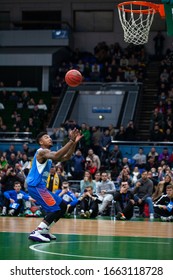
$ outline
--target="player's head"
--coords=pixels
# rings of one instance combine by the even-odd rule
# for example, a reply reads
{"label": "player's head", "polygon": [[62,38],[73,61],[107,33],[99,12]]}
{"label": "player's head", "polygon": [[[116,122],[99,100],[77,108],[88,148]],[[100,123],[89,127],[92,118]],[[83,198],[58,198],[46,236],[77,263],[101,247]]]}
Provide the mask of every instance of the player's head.
{"label": "player's head", "polygon": [[51,147],[53,144],[52,145],[52,140],[49,135],[48,135],[46,131],[42,131],[44,132],[41,132],[37,135],[36,140],[37,143],[41,146],[47,147]]}

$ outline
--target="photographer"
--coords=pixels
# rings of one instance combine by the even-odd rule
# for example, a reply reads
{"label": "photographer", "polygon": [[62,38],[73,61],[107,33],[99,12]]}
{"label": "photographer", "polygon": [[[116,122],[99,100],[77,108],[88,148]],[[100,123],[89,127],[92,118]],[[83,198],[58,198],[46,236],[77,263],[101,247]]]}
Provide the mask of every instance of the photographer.
{"label": "photographer", "polygon": [[65,217],[70,217],[71,213],[75,210],[74,209],[78,203],[78,200],[72,191],[70,191],[69,187],[69,183],[66,181],[65,180],[62,184],[62,189],[57,190],[55,193],[55,195],[60,196],[58,197],[62,197],[63,201],[67,204],[66,212],[64,214]]}
{"label": "photographer", "polygon": [[92,186],[88,186],[84,191],[80,198],[79,197],[80,203],[80,216],[84,218],[95,218],[98,214],[98,204],[102,202],[101,201],[96,194],[93,194],[93,190]]}
{"label": "photographer", "polygon": [[141,177],[136,183],[134,190],[134,199],[136,203],[140,210],[140,214],[142,214],[145,218],[145,214],[143,212],[145,203],[148,204],[149,207],[150,219],[153,219],[154,217],[154,211],[152,198],[153,188],[153,183],[148,177],[148,173],[147,171],[143,171],[141,175]]}
{"label": "photographer", "polygon": [[133,210],[135,202],[133,193],[129,190],[129,186],[128,182],[121,182],[120,189],[120,190],[115,192],[114,196],[115,206],[115,213],[117,213],[116,218],[118,220],[122,220],[131,219],[133,215]]}

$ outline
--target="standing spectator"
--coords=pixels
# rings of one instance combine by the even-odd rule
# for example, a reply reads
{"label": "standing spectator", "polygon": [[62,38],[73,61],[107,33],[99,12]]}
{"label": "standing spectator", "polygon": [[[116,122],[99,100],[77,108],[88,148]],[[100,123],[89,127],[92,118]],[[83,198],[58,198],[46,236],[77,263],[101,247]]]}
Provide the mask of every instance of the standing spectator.
{"label": "standing spectator", "polygon": [[99,170],[101,165],[99,156],[95,154],[94,153],[93,149],[90,148],[88,151],[88,154],[86,160],[89,159],[91,159],[94,165],[94,167],[95,165],[98,172]]}
{"label": "standing spectator", "polygon": [[133,210],[135,202],[133,193],[129,190],[129,187],[128,182],[121,182],[120,189],[120,190],[115,192],[114,196],[115,206],[115,213],[117,213],[116,218],[118,220],[128,220],[132,218],[133,214]]}
{"label": "standing spectator", "polygon": [[113,194],[116,190],[114,183],[110,180],[109,181],[107,172],[102,172],[101,177],[101,181],[97,186],[97,192],[96,192],[100,200],[102,201],[100,205],[99,203],[99,214],[101,215],[105,215],[108,209],[108,205],[110,205],[113,199]]}
{"label": "standing spectator", "polygon": [[121,125],[118,132],[116,133],[115,138],[114,140],[125,141],[126,141],[126,131],[124,126],[122,125]]}
{"label": "standing spectator", "polygon": [[131,119],[127,125],[125,134],[126,136],[126,141],[135,141],[136,139],[136,129],[133,121]]}
{"label": "standing spectator", "polygon": [[99,156],[99,159],[101,154],[100,145],[100,139],[102,134],[100,130],[100,127],[98,126],[93,126],[92,128],[91,141],[91,145],[95,154]]}
{"label": "standing spectator", "polygon": [[104,165],[108,155],[110,144],[111,146],[111,138],[110,134],[109,129],[106,129],[102,135],[100,139],[101,155],[101,164]]}
{"label": "standing spectator", "polygon": [[149,207],[150,219],[152,220],[154,217],[154,212],[152,199],[153,187],[153,183],[148,177],[148,173],[147,171],[143,171],[141,175],[141,177],[136,183],[134,191],[134,199],[137,204],[138,207],[139,205],[140,213],[144,215],[143,210],[144,212],[144,204],[147,203]]}
{"label": "standing spectator", "polygon": [[19,181],[21,183],[22,189],[24,184],[25,178],[26,177],[21,175],[23,174],[16,174],[14,167],[9,166],[7,169],[6,173],[2,176],[1,180],[2,188],[2,192],[6,191],[13,190],[14,183],[15,181]]}
{"label": "standing spectator", "polygon": [[84,158],[80,149],[77,149],[74,155],[72,156],[71,161],[71,170],[72,176],[74,180],[82,180],[84,173],[84,166],[85,158]]}

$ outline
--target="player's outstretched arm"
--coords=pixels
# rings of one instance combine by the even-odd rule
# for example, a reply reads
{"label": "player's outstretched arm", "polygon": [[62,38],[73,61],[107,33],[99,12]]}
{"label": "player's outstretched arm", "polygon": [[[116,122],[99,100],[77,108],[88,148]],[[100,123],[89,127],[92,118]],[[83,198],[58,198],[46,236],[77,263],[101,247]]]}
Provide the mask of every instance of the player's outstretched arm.
{"label": "player's outstretched arm", "polygon": [[72,130],[69,136],[70,140],[69,141],[66,145],[59,150],[57,151],[51,151],[48,149],[44,149],[40,151],[39,152],[37,156],[37,160],[41,163],[48,159],[52,159],[54,161],[62,161],[67,160],[62,158],[67,154],[68,154],[69,159],[70,157],[74,151],[77,143],[79,142],[82,137],[77,129],[73,129],[75,130]]}

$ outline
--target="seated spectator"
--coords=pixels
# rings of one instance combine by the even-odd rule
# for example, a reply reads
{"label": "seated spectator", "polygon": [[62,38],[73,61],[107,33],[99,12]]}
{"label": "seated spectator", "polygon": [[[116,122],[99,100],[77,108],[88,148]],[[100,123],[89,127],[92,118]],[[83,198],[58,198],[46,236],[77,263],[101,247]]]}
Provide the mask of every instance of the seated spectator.
{"label": "seated spectator", "polygon": [[80,190],[81,194],[83,193],[86,188],[86,187],[91,186],[93,188],[93,192],[96,193],[96,185],[93,179],[92,180],[92,176],[90,172],[89,171],[85,171],[83,180],[80,181]]}
{"label": "seated spectator", "polygon": [[140,172],[137,166],[135,166],[133,170],[131,175],[132,179],[132,183],[134,186],[137,181],[141,176]]}
{"label": "seated spectator", "polygon": [[144,151],[142,147],[141,146],[138,150],[138,153],[137,153],[132,157],[135,161],[135,166],[136,166],[141,170],[145,169],[146,167],[146,154],[145,156]]}
{"label": "seated spectator", "polygon": [[165,162],[165,164],[168,164],[169,160],[169,156],[170,156],[168,149],[169,148],[164,147],[166,148],[163,148],[162,153],[159,154],[158,160],[159,164],[163,159]]}
{"label": "seated spectator", "polygon": [[136,203],[140,210],[140,214],[145,216],[144,211],[144,207],[145,203],[147,203],[149,207],[150,219],[153,220],[154,218],[154,212],[152,199],[153,187],[153,183],[148,177],[148,173],[147,171],[143,171],[141,175],[141,177],[136,183],[134,191],[133,190],[134,195],[134,199]]}
{"label": "seated spectator", "polygon": [[152,199],[154,202],[158,200],[158,198],[159,200],[161,196],[166,194],[166,189],[167,185],[171,185],[169,184],[173,185],[173,181],[171,176],[169,174],[165,175],[165,178],[156,185],[154,189],[154,193],[152,195]]}
{"label": "seated spectator", "polygon": [[78,203],[78,200],[72,191],[70,191],[69,186],[69,185],[68,181],[63,181],[62,185],[62,189],[57,190],[57,191],[54,193],[58,196],[62,198],[65,203],[67,203],[67,208],[65,214],[64,212],[64,217],[70,217],[71,213],[73,212],[75,208]]}
{"label": "seated spectator", "polygon": [[102,172],[101,177],[101,182],[97,184],[97,189],[96,193],[101,201],[102,201],[100,205],[99,203],[99,215],[106,215],[108,210],[108,206],[112,203],[113,197],[113,195],[116,190],[114,183],[110,180],[109,181],[107,172]]}
{"label": "seated spectator", "polygon": [[162,220],[160,221],[168,222],[172,222],[173,220],[173,185],[170,185],[170,184],[166,186],[166,194],[161,196],[159,200],[157,200],[154,204],[154,209],[156,219],[158,217]]}
{"label": "seated spectator", "polygon": [[151,147],[150,151],[147,155],[147,161],[150,157],[154,157],[156,162],[158,160],[158,156],[159,156],[158,152],[157,152],[155,147]]}
{"label": "seated spectator", "polygon": [[88,186],[84,191],[80,198],[79,197],[80,203],[80,216],[84,218],[95,218],[98,214],[98,204],[101,203],[101,199],[100,201],[98,195],[93,193],[93,188],[90,186]]}
{"label": "seated spectator", "polygon": [[27,200],[35,202],[35,200],[26,193],[25,192],[21,190],[21,186],[20,182],[16,181],[14,183],[14,190],[6,191],[4,193],[4,204],[2,212],[3,217],[4,216],[8,213],[11,216],[18,216],[21,211],[22,211],[22,206],[23,208],[24,204],[23,200]]}
{"label": "seated spectator", "polygon": [[43,99],[39,99],[37,106],[39,110],[42,110],[47,111],[48,109],[46,104],[45,104]]}
{"label": "seated spectator", "polygon": [[121,182],[120,189],[120,190],[115,192],[114,196],[115,206],[116,219],[119,220],[129,220],[132,218],[133,214],[133,210],[135,202],[133,193],[129,190],[129,187],[128,182]]}
{"label": "seated spectator", "polygon": [[1,179],[2,190],[2,194],[5,191],[13,190],[14,184],[15,181],[19,181],[21,184],[23,190],[24,185],[25,177],[24,175],[18,173],[17,175],[14,168],[15,167],[9,166],[8,166],[7,170],[3,175]]}
{"label": "seated spectator", "polygon": [[117,180],[119,183],[120,186],[121,182],[128,182],[128,184],[130,187],[131,188],[133,187],[132,178],[131,173],[130,175],[130,170],[128,166],[124,166],[120,172],[117,178]]}

